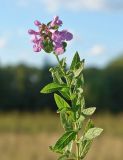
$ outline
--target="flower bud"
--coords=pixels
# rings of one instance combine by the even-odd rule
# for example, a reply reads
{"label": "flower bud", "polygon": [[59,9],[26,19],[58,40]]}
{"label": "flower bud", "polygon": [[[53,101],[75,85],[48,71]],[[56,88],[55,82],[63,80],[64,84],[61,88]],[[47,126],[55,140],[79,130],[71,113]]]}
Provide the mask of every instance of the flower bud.
{"label": "flower bud", "polygon": [[35,34],[35,31],[31,29],[30,30],[29,28],[28,33],[32,35],[33,34]]}
{"label": "flower bud", "polygon": [[37,20],[35,20],[34,23],[36,26],[40,26],[42,24]]}

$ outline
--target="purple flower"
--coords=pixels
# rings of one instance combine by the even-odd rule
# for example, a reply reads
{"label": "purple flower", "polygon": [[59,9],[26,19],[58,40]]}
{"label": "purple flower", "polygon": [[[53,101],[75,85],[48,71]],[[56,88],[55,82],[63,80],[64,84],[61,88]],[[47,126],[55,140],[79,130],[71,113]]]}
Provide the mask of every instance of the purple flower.
{"label": "purple flower", "polygon": [[42,39],[37,39],[37,36],[33,41],[34,45],[33,46],[33,51],[36,52],[40,52],[41,50],[42,48],[43,50]]}
{"label": "purple flower", "polygon": [[35,52],[39,52],[42,51],[40,50],[44,48],[43,47],[42,43],[43,41],[42,37],[35,35],[33,35],[32,40],[33,44],[34,43],[33,47],[33,51]]}
{"label": "purple flower", "polygon": [[51,21],[50,26],[50,27],[61,26],[62,25],[62,21],[58,19],[60,18],[57,16],[56,15],[53,19],[53,21]]}
{"label": "purple flower", "polygon": [[45,52],[49,53],[54,52],[58,55],[59,55],[65,52],[67,44],[66,41],[70,41],[73,37],[73,35],[69,32],[66,30],[58,31],[58,28],[62,25],[62,21],[60,20],[58,16],[55,16],[53,20],[47,24],[44,24],[37,20],[34,21],[34,24],[38,27],[38,31],[32,30],[33,29],[28,30],[28,33],[34,38],[32,39],[33,45],[33,50],[36,52],[40,52],[42,48]]}
{"label": "purple flower", "polygon": [[69,41],[73,39],[73,37],[72,33],[71,33],[66,30],[62,30],[61,35],[66,39],[64,40]]}
{"label": "purple flower", "polygon": [[54,49],[55,53],[59,55],[60,54],[64,53],[65,49],[64,45],[63,47],[63,42],[68,41],[70,41],[73,37],[73,35],[69,32],[67,30],[57,31],[59,30],[55,31],[56,32],[52,33],[52,37],[51,37],[53,41],[54,47]]}
{"label": "purple flower", "polygon": [[70,41],[73,37],[73,35],[69,32],[67,30],[64,30],[60,31],[56,31],[53,33],[52,34],[52,39],[55,43],[59,43],[60,44],[64,41]]}
{"label": "purple flower", "polygon": [[40,32],[37,32],[31,29],[29,29],[28,32],[30,35],[40,35]]}
{"label": "purple flower", "polygon": [[40,25],[41,27],[41,23],[37,20],[36,21],[35,19],[34,24],[39,27]]}
{"label": "purple flower", "polygon": [[56,43],[61,43],[64,39],[64,38],[59,31],[54,31],[56,32],[52,33],[52,40]]}

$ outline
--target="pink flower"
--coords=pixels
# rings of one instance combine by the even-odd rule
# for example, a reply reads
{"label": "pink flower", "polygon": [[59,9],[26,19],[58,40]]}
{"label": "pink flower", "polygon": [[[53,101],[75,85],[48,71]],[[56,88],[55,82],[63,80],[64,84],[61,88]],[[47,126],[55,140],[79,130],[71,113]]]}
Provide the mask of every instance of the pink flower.
{"label": "pink flower", "polygon": [[60,55],[64,53],[64,51],[63,47],[60,47],[55,49],[55,53],[58,55]]}
{"label": "pink flower", "polygon": [[33,42],[34,42],[33,49],[34,52],[40,52],[41,50],[42,48],[43,50],[42,39],[34,39]]}
{"label": "pink flower", "polygon": [[62,25],[62,21],[58,19],[60,18],[57,16],[56,15],[53,19],[53,21],[51,21],[50,26],[51,27],[57,26],[61,26]]}
{"label": "pink flower", "polygon": [[42,41],[43,43],[43,38],[42,38],[38,36],[37,38],[37,35],[33,35],[32,40],[33,44],[34,43],[33,47],[33,51],[36,52],[40,52],[41,50],[42,49],[43,49]]}
{"label": "pink flower", "polygon": [[33,51],[36,52],[40,52],[42,48],[38,45],[36,44],[34,45],[33,46]]}
{"label": "pink flower", "polygon": [[62,21],[60,20],[58,16],[55,16],[52,21],[47,24],[44,24],[37,20],[34,21],[34,24],[38,27],[38,31],[32,30],[33,29],[28,30],[28,32],[32,37],[33,35],[32,43],[33,41],[33,49],[35,52],[39,52],[43,49],[45,52],[49,53],[54,52],[58,55],[63,54],[65,52],[67,44],[66,41],[70,41],[73,37],[73,35],[69,32],[66,30],[58,31],[59,27],[62,25]]}

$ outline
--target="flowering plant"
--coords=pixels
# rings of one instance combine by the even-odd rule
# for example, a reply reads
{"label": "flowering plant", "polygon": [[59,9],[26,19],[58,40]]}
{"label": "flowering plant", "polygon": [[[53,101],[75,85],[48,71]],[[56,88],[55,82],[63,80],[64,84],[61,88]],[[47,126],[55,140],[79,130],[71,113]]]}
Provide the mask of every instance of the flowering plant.
{"label": "flowering plant", "polygon": [[[27,31],[33,36],[32,41],[34,43],[33,48],[35,52],[39,52],[43,49],[47,53],[53,52],[57,59],[58,63],[57,67],[49,68],[53,78],[53,82],[45,86],[41,91],[41,93],[51,93],[55,92],[54,97],[56,104],[58,108],[57,112],[60,116],[61,123],[65,131],[65,132],[53,146],[49,146],[52,151],[60,154],[59,160],[80,160],[84,159],[93,141],[93,139],[100,135],[103,129],[95,127],[90,117],[94,113],[97,108],[93,107],[85,108],[85,103],[83,91],[84,80],[83,75],[84,64],[84,60],[81,60],[77,51],[74,56],[71,64],[69,69],[67,69],[66,62],[66,57],[60,60],[58,56],[65,52],[67,45],[67,41],[72,40],[73,36],[71,33],[66,30],[59,31],[59,28],[62,24],[62,22],[57,15],[52,21],[47,24],[43,24],[36,20],[34,23],[38,28],[38,31],[31,30]],[[73,146],[76,146],[76,152],[74,153],[75,150]]]}

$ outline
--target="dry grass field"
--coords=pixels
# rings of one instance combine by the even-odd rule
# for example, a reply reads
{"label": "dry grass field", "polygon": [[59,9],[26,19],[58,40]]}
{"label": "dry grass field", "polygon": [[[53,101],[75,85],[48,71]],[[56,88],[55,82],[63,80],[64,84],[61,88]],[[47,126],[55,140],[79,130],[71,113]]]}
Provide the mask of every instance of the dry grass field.
{"label": "dry grass field", "polygon": [[[52,144],[56,141],[58,137],[63,131],[60,127],[58,116],[50,114],[43,113],[45,114],[34,114],[36,115],[26,114],[20,115],[16,113],[11,113],[13,114],[0,114],[0,160],[56,160],[56,155],[49,150],[48,146]],[[97,125],[104,128],[104,131],[102,135],[97,139],[95,141],[88,155],[85,159],[86,160],[123,160],[123,115],[114,116],[112,115],[106,114],[100,116],[98,115],[94,117],[94,120]]]}

